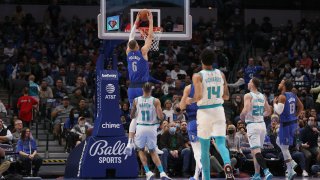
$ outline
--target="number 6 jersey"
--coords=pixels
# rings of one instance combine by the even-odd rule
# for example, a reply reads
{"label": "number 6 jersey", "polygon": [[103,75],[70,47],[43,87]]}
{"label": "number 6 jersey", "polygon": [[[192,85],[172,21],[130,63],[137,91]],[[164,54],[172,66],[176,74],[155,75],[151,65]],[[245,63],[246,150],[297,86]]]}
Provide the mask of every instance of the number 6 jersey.
{"label": "number 6 jersey", "polygon": [[197,102],[197,105],[201,108],[211,108],[212,105],[221,104],[223,104],[224,100],[222,98],[224,90],[224,81],[220,70],[216,69],[212,69],[214,70],[203,70],[199,72],[202,78],[202,96],[201,100]]}
{"label": "number 6 jersey", "polygon": [[136,103],[137,111],[136,110],[137,115],[136,119],[138,124],[149,125],[153,125],[158,123],[156,111],[156,109],[154,105],[155,98],[151,96],[147,97],[140,96],[135,99]]}
{"label": "number 6 jersey", "polygon": [[148,82],[149,76],[149,66],[148,61],[147,61],[144,59],[140,50],[136,51],[130,51],[127,56],[128,70],[130,83],[132,84],[137,83],[143,83]]}

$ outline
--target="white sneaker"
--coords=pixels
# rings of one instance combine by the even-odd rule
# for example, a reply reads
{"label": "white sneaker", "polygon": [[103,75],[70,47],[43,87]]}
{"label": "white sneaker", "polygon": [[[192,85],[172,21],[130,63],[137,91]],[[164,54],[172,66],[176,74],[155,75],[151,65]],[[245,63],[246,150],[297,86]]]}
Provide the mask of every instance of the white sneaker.
{"label": "white sneaker", "polygon": [[160,174],[160,179],[163,180],[171,180],[171,178],[167,176],[168,175],[164,172],[163,172],[161,173]]}
{"label": "white sneaker", "polygon": [[292,170],[288,172],[288,177],[287,175],[288,180],[293,180],[296,176],[297,175],[295,171],[293,170]]}
{"label": "white sneaker", "polygon": [[163,151],[161,150],[157,147],[156,146],[155,151],[156,153],[160,155],[163,154]]}
{"label": "white sneaker", "polygon": [[304,177],[308,177],[309,176],[308,172],[307,172],[304,170],[303,169],[302,176]]}
{"label": "white sneaker", "polygon": [[131,156],[132,154],[132,149],[134,149],[134,147],[135,147],[133,143],[128,143],[125,149],[125,153],[127,156]]}
{"label": "white sneaker", "polygon": [[146,174],[146,180],[150,180],[153,179],[154,175],[154,173],[150,171],[147,173]]}

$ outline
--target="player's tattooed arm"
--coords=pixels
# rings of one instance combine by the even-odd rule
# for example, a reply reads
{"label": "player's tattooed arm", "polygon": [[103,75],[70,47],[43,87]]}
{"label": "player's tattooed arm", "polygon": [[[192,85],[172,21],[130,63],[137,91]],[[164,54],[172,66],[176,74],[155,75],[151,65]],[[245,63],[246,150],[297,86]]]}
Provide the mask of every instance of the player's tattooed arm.
{"label": "player's tattooed arm", "polygon": [[224,82],[224,92],[222,97],[224,101],[225,99],[226,101],[229,100],[230,96],[228,86],[228,84],[225,77],[224,73],[221,72],[222,77]]}
{"label": "player's tattooed arm", "polygon": [[134,99],[133,106],[130,113],[130,118],[133,119],[136,117],[136,110],[137,112],[136,104],[136,102],[137,104],[136,99]]}

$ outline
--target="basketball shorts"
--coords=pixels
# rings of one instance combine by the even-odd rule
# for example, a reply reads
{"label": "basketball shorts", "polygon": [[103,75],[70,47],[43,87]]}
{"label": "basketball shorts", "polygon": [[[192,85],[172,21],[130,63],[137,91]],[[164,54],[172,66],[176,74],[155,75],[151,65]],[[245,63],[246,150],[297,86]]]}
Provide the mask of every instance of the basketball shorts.
{"label": "basketball shorts", "polygon": [[143,93],[142,88],[128,88],[128,98],[130,105],[131,108],[132,106],[132,104],[135,98],[143,95]]}
{"label": "basketball shorts", "polygon": [[225,137],[226,135],[226,119],[224,110],[223,106],[219,106],[217,107],[205,109],[198,109],[197,114],[197,124],[198,136],[199,138],[208,139],[212,137],[221,136]]}
{"label": "basketball shorts", "polygon": [[247,124],[247,133],[249,141],[250,147],[252,149],[258,148],[262,148],[263,146],[266,134],[266,126],[264,122],[259,122],[261,123],[251,123]]}
{"label": "basketball shorts", "polygon": [[197,130],[197,124],[196,120],[192,120],[190,121],[189,121],[187,126],[188,134],[188,135],[190,142],[194,142],[198,141]]}
{"label": "basketball shorts", "polygon": [[278,131],[279,141],[282,146],[283,145],[293,145],[295,133],[296,133],[298,128],[296,119],[293,121],[286,123],[280,123],[279,132]]}
{"label": "basketball shorts", "polygon": [[135,144],[138,150],[144,150],[145,146],[146,147],[151,151],[155,150],[155,149],[157,146],[157,129],[158,125],[157,124],[153,125],[140,125],[138,124],[136,128],[135,140]]}

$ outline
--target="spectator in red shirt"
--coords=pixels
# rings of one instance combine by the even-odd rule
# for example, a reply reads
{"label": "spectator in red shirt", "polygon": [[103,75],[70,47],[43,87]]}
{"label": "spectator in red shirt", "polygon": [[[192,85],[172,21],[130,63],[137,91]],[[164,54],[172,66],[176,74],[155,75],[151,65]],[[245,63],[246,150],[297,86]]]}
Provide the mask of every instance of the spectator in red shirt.
{"label": "spectator in red shirt", "polygon": [[312,61],[310,57],[308,56],[306,52],[303,52],[301,62],[300,60],[300,65],[304,67],[306,69],[305,72],[308,72],[308,69],[309,71],[312,65]]}
{"label": "spectator in red shirt", "polygon": [[30,127],[30,123],[32,119],[32,112],[33,106],[38,104],[38,103],[33,97],[28,95],[28,92],[29,90],[26,86],[23,90],[23,94],[25,94],[19,98],[18,101],[17,106],[19,110],[19,119],[21,119],[23,121],[24,127]]}

